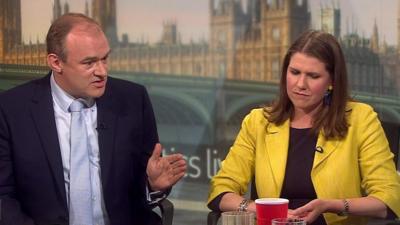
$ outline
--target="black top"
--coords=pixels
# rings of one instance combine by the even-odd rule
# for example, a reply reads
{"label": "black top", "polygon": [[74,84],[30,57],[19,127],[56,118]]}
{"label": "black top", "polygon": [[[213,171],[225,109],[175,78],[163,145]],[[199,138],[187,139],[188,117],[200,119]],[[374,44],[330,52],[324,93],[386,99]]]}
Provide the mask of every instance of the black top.
{"label": "black top", "polygon": [[[286,166],[285,175],[280,197],[283,198],[289,199],[289,209],[295,209],[306,204],[312,200],[317,198],[311,179],[311,172],[314,158],[314,154],[321,154],[315,151],[318,136],[311,132],[311,128],[303,129],[290,128],[290,134],[288,154]],[[326,225],[325,220],[321,214],[313,224],[314,225]]]}

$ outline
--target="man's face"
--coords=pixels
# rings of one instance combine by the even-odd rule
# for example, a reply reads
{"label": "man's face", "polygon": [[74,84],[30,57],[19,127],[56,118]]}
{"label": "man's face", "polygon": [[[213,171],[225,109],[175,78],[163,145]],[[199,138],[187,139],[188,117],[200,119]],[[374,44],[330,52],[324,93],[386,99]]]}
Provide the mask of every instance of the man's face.
{"label": "man's face", "polygon": [[60,87],[69,94],[76,98],[97,98],[103,95],[106,85],[108,69],[108,57],[110,52],[110,48],[107,39],[102,31],[95,27],[83,26],[77,26],[66,36],[65,43],[66,60],[65,61],[60,60],[61,72],[55,74],[55,80]]}

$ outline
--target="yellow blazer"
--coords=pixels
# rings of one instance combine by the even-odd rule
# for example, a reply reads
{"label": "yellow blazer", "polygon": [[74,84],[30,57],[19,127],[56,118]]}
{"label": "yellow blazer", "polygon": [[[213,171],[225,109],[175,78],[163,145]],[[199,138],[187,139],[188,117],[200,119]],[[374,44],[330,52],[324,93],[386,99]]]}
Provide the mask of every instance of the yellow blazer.
{"label": "yellow blazer", "polygon": [[[328,140],[320,132],[316,145],[322,147],[323,153],[315,152],[311,177],[318,199],[336,199],[353,198],[365,196],[372,196],[381,200],[400,217],[400,178],[396,171],[393,159],[386,137],[376,114],[370,106],[362,103],[349,102],[347,106],[349,128],[346,137],[342,139]],[[255,109],[245,117],[240,131],[226,158],[222,163],[220,171],[212,178],[208,202],[223,192],[233,192],[243,196],[247,191],[249,182],[254,175],[258,197],[279,197],[284,179],[288,149],[290,124],[289,120],[279,126],[268,122],[264,116],[262,109]],[[345,224],[365,224],[367,218],[352,216],[345,217],[330,213],[325,213],[324,217],[328,225]]]}

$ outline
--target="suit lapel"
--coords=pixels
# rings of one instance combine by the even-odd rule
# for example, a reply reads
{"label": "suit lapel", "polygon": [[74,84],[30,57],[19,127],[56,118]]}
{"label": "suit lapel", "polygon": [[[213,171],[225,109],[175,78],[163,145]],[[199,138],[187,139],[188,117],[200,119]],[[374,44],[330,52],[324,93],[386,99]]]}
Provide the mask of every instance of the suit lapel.
{"label": "suit lapel", "polygon": [[[272,123],[269,124],[267,128],[266,141],[265,140],[266,145],[268,161],[271,166],[272,174],[275,186],[275,190],[281,190],[285,173],[286,163],[287,162],[289,131],[289,119],[284,124],[280,126],[276,126]],[[279,193],[274,193],[278,196],[279,196]]]}
{"label": "suit lapel", "polygon": [[97,119],[97,123],[98,139],[100,155],[101,177],[103,188],[106,190],[110,175],[112,164],[113,158],[115,130],[117,115],[116,117],[114,102],[111,96],[108,87],[106,93],[96,101],[98,114]]}
{"label": "suit lapel", "polygon": [[43,148],[48,160],[47,162],[49,165],[55,179],[57,188],[66,209],[67,209],[66,193],[65,188],[64,178],[60,148],[55,120],[53,104],[51,93],[50,82],[49,75],[44,78],[37,81],[37,87],[32,98],[31,111],[34,123],[39,134],[40,138]]}

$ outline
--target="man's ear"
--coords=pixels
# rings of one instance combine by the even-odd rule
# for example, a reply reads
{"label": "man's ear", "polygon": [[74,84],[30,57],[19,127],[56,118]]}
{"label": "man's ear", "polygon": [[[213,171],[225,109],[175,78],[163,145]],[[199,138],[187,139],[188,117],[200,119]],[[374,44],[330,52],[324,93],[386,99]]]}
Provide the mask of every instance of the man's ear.
{"label": "man's ear", "polygon": [[62,66],[62,61],[56,54],[52,53],[51,53],[47,55],[47,63],[48,65],[51,69],[53,71],[60,74],[62,73],[62,69],[63,65]]}

